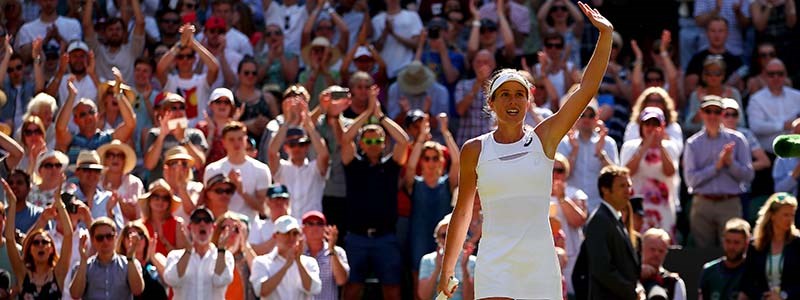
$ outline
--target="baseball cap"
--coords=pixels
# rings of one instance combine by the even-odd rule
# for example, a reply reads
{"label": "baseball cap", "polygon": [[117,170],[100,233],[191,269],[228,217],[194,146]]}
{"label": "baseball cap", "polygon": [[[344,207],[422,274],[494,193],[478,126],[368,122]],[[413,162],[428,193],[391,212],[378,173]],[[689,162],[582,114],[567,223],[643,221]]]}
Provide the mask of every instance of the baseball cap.
{"label": "baseball cap", "polygon": [[643,109],[639,120],[643,122],[650,119],[655,118],[663,125],[665,122],[665,117],[661,109],[657,107],[647,107]]}
{"label": "baseball cap", "polygon": [[296,127],[292,127],[287,130],[286,137],[287,139],[287,143],[291,144],[296,143],[306,143],[310,141],[309,138],[304,129]]}
{"label": "baseball cap", "polygon": [[275,227],[275,232],[278,233],[284,234],[294,230],[300,231],[300,226],[297,220],[293,217],[288,215],[280,216],[274,223]]}
{"label": "baseball cap", "polygon": [[495,30],[499,27],[498,26],[496,22],[492,20],[487,18],[484,18],[480,20],[481,27],[480,25],[481,30],[482,29],[488,29]]}
{"label": "baseball cap", "polygon": [[643,201],[643,197],[640,195],[634,195],[636,196],[632,196],[629,200],[632,208],[632,212],[635,214],[642,216],[644,215]]}
{"label": "baseball cap", "polygon": [[89,48],[87,44],[84,42],[80,40],[74,40],[69,43],[67,50],[67,53],[70,53],[76,50],[82,50],[86,52],[89,52]]}
{"label": "baseball cap", "polygon": [[195,220],[199,220],[206,219],[206,215],[211,221],[211,223],[213,223],[215,218],[211,210],[204,206],[198,206],[192,213],[191,212],[190,219],[194,224]]}
{"label": "baseball cap", "polygon": [[301,217],[302,223],[306,223],[309,219],[316,218],[320,219],[323,223],[327,224],[327,220],[322,212],[316,210],[312,210],[307,212]]}
{"label": "baseball cap", "polygon": [[740,109],[740,107],[738,103],[735,99],[729,98],[722,98],[721,101],[723,110],[724,109],[733,109],[739,111]]}
{"label": "baseball cap", "polygon": [[417,121],[422,119],[425,117],[425,113],[422,110],[418,109],[413,109],[409,111],[408,111],[404,120],[404,126],[407,127],[411,125]]}
{"label": "baseball cap", "polygon": [[714,95],[708,95],[704,97],[703,98],[701,104],[701,108],[704,108],[710,106],[716,106],[720,108],[723,108],[722,98],[719,97]]}
{"label": "baseball cap", "polygon": [[267,190],[267,196],[270,198],[286,198],[288,199],[290,195],[288,189],[285,185],[281,184],[277,184],[270,186]]}
{"label": "baseball cap", "polygon": [[220,17],[216,16],[212,16],[207,19],[207,20],[205,24],[205,28],[210,30],[213,29],[226,29],[226,23],[224,19]]}
{"label": "baseball cap", "polygon": [[235,106],[234,97],[234,96],[231,90],[227,88],[221,87],[213,90],[209,98],[209,103],[213,102],[217,100],[222,97],[226,97],[229,101],[232,106]]}
{"label": "baseball cap", "polygon": [[372,58],[372,55],[368,48],[364,46],[359,46],[356,51],[354,55],[354,59],[357,59],[364,56],[371,58]]}

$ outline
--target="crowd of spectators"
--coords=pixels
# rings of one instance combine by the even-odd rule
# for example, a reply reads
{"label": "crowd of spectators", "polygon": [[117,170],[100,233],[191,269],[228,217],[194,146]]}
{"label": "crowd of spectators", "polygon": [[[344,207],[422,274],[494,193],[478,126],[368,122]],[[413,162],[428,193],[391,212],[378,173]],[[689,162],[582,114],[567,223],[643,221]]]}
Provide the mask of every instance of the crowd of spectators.
{"label": "crowd of spectators", "polygon": [[[536,86],[525,122],[532,127],[555,113],[579,80],[598,35],[572,0],[171,0],[5,0],[0,17],[0,175],[4,180],[0,267],[0,294],[39,299],[360,299],[381,293],[384,299],[433,299],[450,215],[459,184],[459,149],[466,140],[493,130],[496,121],[486,107],[486,81],[500,68],[518,69]],[[800,75],[800,43],[795,0],[699,0],[653,1],[653,8],[634,1],[588,0],[616,25],[609,65],[598,93],[560,144],[554,160],[550,221],[563,271],[565,295],[572,299],[585,288],[579,258],[591,216],[620,188],[631,191],[620,212],[636,255],[640,293],[684,300],[688,291],[680,276],[662,267],[669,248],[724,248],[724,256],[703,266],[699,294],[709,299],[800,299],[799,232],[795,229],[800,159],[775,157],[771,141],[780,134],[800,133],[800,91],[792,87]],[[475,255],[481,246],[480,191],[456,273],[463,282],[455,296],[471,300]],[[625,166],[629,187],[605,186],[597,181],[602,169]],[[666,23],[632,24],[648,16]]]}

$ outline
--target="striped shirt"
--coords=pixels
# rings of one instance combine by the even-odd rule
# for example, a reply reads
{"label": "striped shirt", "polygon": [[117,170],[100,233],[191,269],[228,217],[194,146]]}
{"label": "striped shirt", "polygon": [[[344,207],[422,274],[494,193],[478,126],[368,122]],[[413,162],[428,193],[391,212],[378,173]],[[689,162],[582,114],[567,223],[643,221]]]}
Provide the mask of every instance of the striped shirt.
{"label": "striped shirt", "polygon": [[[309,248],[308,250],[307,248],[304,254],[315,258],[319,266],[319,276],[321,280],[322,287],[320,293],[313,298],[316,300],[335,300],[339,299],[339,290],[334,278],[331,257],[332,257],[328,247],[329,247],[327,242],[323,242],[323,250],[318,252],[316,256],[311,255]],[[346,254],[344,249],[338,246],[335,246],[335,252],[347,274],[349,276],[350,267],[348,263]]]}
{"label": "striped shirt", "polygon": [[[474,97],[469,109],[463,115],[459,116],[459,127],[456,136],[456,141],[459,145],[463,145],[467,140],[481,135],[490,131],[494,123],[491,115],[484,111],[485,101],[485,97],[481,87]],[[476,79],[466,79],[458,82],[455,88],[454,96],[457,102],[462,100],[469,93],[476,82]]]}

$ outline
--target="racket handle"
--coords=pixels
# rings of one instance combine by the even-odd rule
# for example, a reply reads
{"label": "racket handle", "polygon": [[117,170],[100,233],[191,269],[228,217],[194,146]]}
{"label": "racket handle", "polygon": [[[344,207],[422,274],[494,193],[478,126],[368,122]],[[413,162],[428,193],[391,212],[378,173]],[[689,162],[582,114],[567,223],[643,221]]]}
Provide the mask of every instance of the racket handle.
{"label": "racket handle", "polygon": [[[452,290],[454,288],[453,287],[457,286],[460,282],[457,278],[451,276],[448,283],[448,289]],[[449,299],[444,293],[440,291],[435,300],[445,300]]]}

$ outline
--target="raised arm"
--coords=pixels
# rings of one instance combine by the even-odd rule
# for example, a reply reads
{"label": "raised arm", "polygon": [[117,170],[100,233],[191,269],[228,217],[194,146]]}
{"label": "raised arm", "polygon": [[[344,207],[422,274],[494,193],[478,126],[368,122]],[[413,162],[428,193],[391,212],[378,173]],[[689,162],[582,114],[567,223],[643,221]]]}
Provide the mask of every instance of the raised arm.
{"label": "raised arm", "polygon": [[630,78],[631,94],[637,97],[645,88],[645,82],[643,70],[643,55],[641,49],[640,49],[636,40],[631,40],[630,44],[635,58],[632,71]]}
{"label": "raised arm", "polygon": [[96,40],[96,33],[94,29],[94,24],[92,18],[95,1],[93,0],[89,0],[84,3],[82,10],[83,12],[81,22],[83,32],[85,40]]}
{"label": "raised arm", "polygon": [[19,162],[24,156],[24,151],[22,147],[12,138],[4,133],[0,133],[0,149],[2,149],[8,153],[5,160],[5,165],[8,170],[15,170]]}
{"label": "raised arm", "polygon": [[475,1],[469,0],[469,8],[472,18],[472,22],[470,32],[467,43],[467,55],[468,61],[471,61],[480,49],[480,44],[479,40],[480,32],[480,17],[478,9],[476,5]]}
{"label": "raised arm", "polygon": [[6,240],[6,248],[8,256],[15,278],[24,278],[26,271],[25,264],[16,246],[15,237],[15,221],[16,203],[16,197],[12,190],[5,179],[0,179],[4,188],[6,199],[8,206],[6,217],[6,224],[4,227],[4,232]]}
{"label": "raised arm", "polygon": [[[217,59],[198,41],[192,37],[190,44],[192,49],[199,54],[200,60],[205,64],[207,68],[206,79],[208,85],[211,86],[216,81],[219,70],[219,63]],[[224,56],[224,52],[222,55]]]}
{"label": "raised arm", "polygon": [[[59,199],[55,199],[53,205],[55,208],[58,215],[58,222],[62,224],[63,232],[62,231],[63,238],[62,245],[72,245],[73,235],[73,229],[71,220],[66,210],[64,202]],[[59,282],[59,286],[64,286],[65,280],[71,266],[71,258],[73,247],[69,246],[62,246],[59,259],[54,270],[57,281]],[[60,197],[62,183],[57,185],[55,196]]]}
{"label": "raised arm", "polygon": [[301,43],[300,47],[303,48],[311,42],[311,38],[312,32],[314,25],[318,18],[320,13],[323,6],[319,2],[321,1],[317,0],[318,3],[313,9],[306,20],[302,29],[301,39]]}
{"label": "raised arm", "polygon": [[[112,72],[116,78],[116,84],[113,88],[114,94],[117,99],[118,104],[120,108],[120,112],[124,122],[116,128],[113,133],[113,138],[122,141],[128,141],[132,135],[136,126],[136,120],[131,103],[135,99],[128,99],[125,93],[122,93],[121,86],[124,80],[119,69],[113,66]],[[135,3],[138,0],[134,0]]]}
{"label": "raised arm", "polygon": [[[133,32],[134,36],[143,36],[145,33],[145,18],[141,8],[140,0],[130,0],[130,4],[132,8],[134,16],[134,30]],[[128,24],[127,22],[124,24]]]}
{"label": "raised arm", "polygon": [[558,145],[562,138],[577,120],[592,98],[597,92],[608,64],[611,50],[613,25],[596,10],[579,1],[579,5],[595,27],[599,28],[600,34],[596,47],[582,78],[579,88],[568,96],[567,100],[563,107],[551,117],[542,122],[535,130],[543,144],[545,153],[549,158],[554,156]]}
{"label": "raised arm", "polygon": [[668,50],[671,44],[671,32],[666,29],[662,31],[660,47],[659,48],[659,54],[663,61],[664,71],[669,88],[668,93],[676,102],[681,103],[680,87],[678,83],[680,70],[674,64]]}
{"label": "raised arm", "polygon": [[320,135],[316,128],[315,123],[318,118],[312,118],[306,115],[301,115],[301,123],[310,139],[315,152],[317,154],[316,163],[319,172],[321,176],[326,176],[330,162],[330,155],[324,139]]}
{"label": "raised arm", "polygon": [[45,87],[44,63],[42,60],[42,38],[36,38],[32,43],[33,73],[34,71],[34,95],[44,91]]}
{"label": "raised arm", "polygon": [[379,120],[379,124],[385,129],[389,136],[391,136],[395,143],[393,150],[393,159],[397,164],[402,166],[406,163],[408,154],[407,151],[409,139],[404,129],[395,122],[381,111],[379,102],[376,102],[376,106],[374,110],[373,115]]}
{"label": "raised arm", "polygon": [[458,185],[459,181],[460,165],[460,152],[458,151],[458,146],[448,126],[449,122],[447,114],[441,113],[437,117],[439,121],[439,127],[450,155],[450,167],[448,174],[450,185],[450,191],[453,192]]}
{"label": "raised arm", "polygon": [[515,55],[515,44],[513,32],[504,10],[503,8],[506,0],[496,0],[497,13],[498,21],[498,29],[500,34],[503,41],[504,48],[503,49],[503,54],[508,58],[513,58]]}
{"label": "raised arm", "polygon": [[5,39],[4,54],[1,62],[0,63],[0,83],[5,82],[5,77],[7,73],[8,64],[10,60],[11,55],[13,55],[14,51],[11,42],[11,36],[8,34],[6,34]]}
{"label": "raised arm", "polygon": [[[338,42],[336,46],[339,48],[340,52],[346,52],[349,48],[349,38],[350,34],[348,26],[335,10],[330,10],[330,17],[334,25],[338,31],[340,37]],[[364,23],[369,23],[368,21]]]}
{"label": "raised arm", "polygon": [[73,82],[75,78],[72,75],[67,82],[67,89],[69,93],[68,97],[64,104],[61,106],[56,119],[56,145],[55,149],[65,152],[72,139],[72,135],[67,129],[69,121],[72,116],[73,103],[77,94],[77,89]]}
{"label": "raised arm", "polygon": [[356,119],[354,123],[345,131],[342,137],[341,148],[341,159],[343,164],[347,165],[354,159],[356,151],[355,138],[358,134],[360,129],[368,120],[377,106],[376,104],[378,100],[377,95],[381,92],[377,85],[373,85],[370,91],[370,95],[367,109],[362,112]]}
{"label": "raised arm", "polygon": [[413,188],[416,175],[417,166],[422,153],[422,149],[427,138],[430,133],[430,123],[427,116],[426,116],[422,123],[419,133],[416,139],[407,163],[406,170],[404,174],[404,186],[409,195],[413,194]]}
{"label": "raised arm", "polygon": [[[291,109],[288,111],[284,111],[284,122],[280,126],[274,137],[270,141],[268,148],[268,165],[272,174],[277,174],[280,169],[280,150],[285,141],[287,132],[289,127],[296,125],[297,120],[296,113]],[[295,96],[291,98],[283,101],[298,101]]]}

